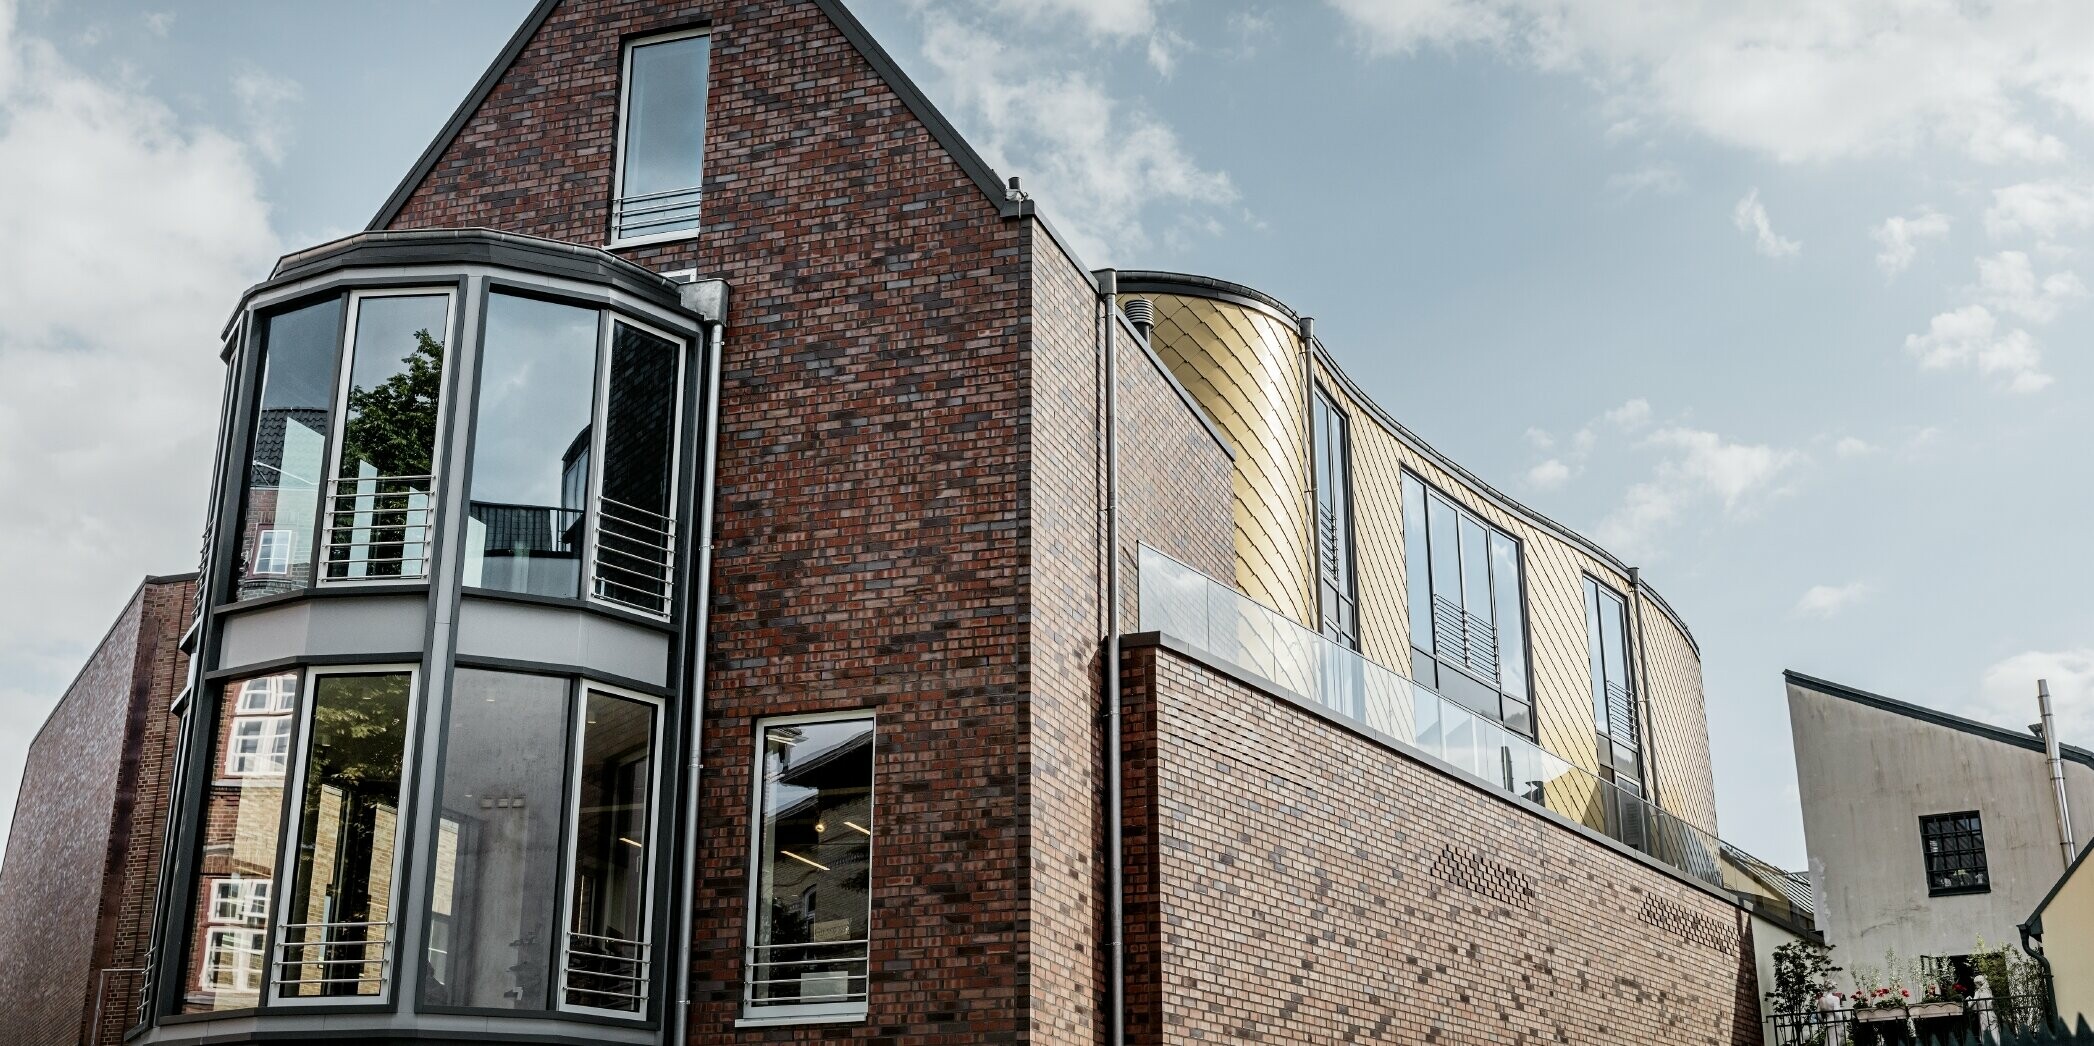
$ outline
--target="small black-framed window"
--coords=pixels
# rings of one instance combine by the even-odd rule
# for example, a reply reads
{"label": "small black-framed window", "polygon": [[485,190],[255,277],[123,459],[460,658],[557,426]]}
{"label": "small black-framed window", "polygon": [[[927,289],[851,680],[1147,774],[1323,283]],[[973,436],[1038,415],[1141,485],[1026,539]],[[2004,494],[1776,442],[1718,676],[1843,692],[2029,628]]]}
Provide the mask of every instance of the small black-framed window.
{"label": "small black-framed window", "polygon": [[1990,892],[1990,886],[1980,814],[1975,811],[1920,816],[1920,831],[1929,895],[1936,896]]}

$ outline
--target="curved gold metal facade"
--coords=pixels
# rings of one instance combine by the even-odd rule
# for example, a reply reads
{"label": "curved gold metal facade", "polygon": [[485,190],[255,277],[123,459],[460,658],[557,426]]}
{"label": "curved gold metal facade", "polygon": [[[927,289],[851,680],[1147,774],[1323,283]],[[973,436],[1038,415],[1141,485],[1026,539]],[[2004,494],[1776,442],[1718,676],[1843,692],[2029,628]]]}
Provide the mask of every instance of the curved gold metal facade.
{"label": "curved gold metal facade", "polygon": [[[1661,805],[1713,834],[1716,819],[1698,651],[1669,608],[1633,583],[1625,566],[1589,542],[1503,496],[1424,445],[1362,394],[1319,347],[1312,357],[1312,378],[1348,414],[1354,545],[1361,650],[1370,659],[1408,674],[1410,662],[1402,478],[1409,471],[1520,542],[1534,714],[1541,746],[1591,772],[1598,767],[1583,581],[1587,574],[1631,598],[1639,662],[1636,671],[1648,709],[1646,769]],[[1237,588],[1310,629],[1317,629],[1316,570],[1307,492],[1309,427],[1298,322],[1290,312],[1246,289],[1223,290],[1198,277],[1122,274],[1127,295],[1151,299],[1157,314],[1150,345],[1231,441],[1237,453],[1234,480]]]}
{"label": "curved gold metal facade", "polygon": [[1308,481],[1300,344],[1292,323],[1271,313],[1205,297],[1147,294],[1157,308],[1151,346],[1237,449],[1234,490],[1238,586],[1251,597],[1294,620],[1314,627],[1312,553],[1305,498]]}

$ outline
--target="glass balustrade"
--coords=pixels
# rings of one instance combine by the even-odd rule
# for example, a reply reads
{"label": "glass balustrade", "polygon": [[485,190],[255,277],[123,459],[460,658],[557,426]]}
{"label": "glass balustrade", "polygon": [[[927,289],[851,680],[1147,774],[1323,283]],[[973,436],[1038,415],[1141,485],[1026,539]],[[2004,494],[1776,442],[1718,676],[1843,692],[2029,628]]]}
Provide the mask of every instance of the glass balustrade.
{"label": "glass balustrade", "polygon": [[1299,625],[1214,579],[1147,546],[1141,547],[1138,566],[1140,631],[1163,633],[1191,645],[1211,657],[1404,746],[1424,752],[1489,783],[1648,854],[1706,882],[1721,885],[1717,837],[1640,798],[1400,674]]}

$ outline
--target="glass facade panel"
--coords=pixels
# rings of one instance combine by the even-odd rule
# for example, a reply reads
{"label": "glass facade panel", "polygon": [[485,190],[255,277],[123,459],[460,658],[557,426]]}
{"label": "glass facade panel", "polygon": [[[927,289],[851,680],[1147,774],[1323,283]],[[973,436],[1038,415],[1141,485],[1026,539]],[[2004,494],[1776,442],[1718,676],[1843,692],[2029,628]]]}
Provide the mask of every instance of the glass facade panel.
{"label": "glass facade panel", "polygon": [[1587,607],[1594,710],[1599,759],[1605,776],[1630,792],[1640,792],[1641,780],[1639,751],[1638,700],[1630,665],[1626,604],[1623,597],[1588,577],[1584,583]]}
{"label": "glass facade panel", "polygon": [[262,354],[255,419],[248,438],[239,555],[233,567],[236,600],[301,589],[311,583],[315,534],[341,333],[342,299],[334,298],[272,315],[261,324],[258,348]]}
{"label": "glass facade panel", "polygon": [[[178,1010],[190,1013],[250,1008],[257,1005],[265,978],[264,943],[277,867],[285,793],[285,761],[299,696],[299,674],[291,672],[226,682],[215,706],[216,740],[203,800],[201,849],[197,869],[197,893],[191,917],[192,937]],[[243,748],[243,735],[282,737],[280,752],[274,742]]]}
{"label": "glass facade panel", "polygon": [[781,1006],[844,1008],[862,1007],[866,998],[870,905],[870,861],[873,832],[873,719],[765,726],[762,736],[761,824],[752,919],[755,929],[745,975],[750,1010]]}
{"label": "glass facade panel", "polygon": [[463,583],[468,586],[549,596],[579,597],[583,539],[590,461],[599,312],[591,309],[495,292],[489,296],[476,411]]}
{"label": "glass facade panel", "polygon": [[602,472],[596,554],[595,595],[666,616],[675,544],[675,522],[672,512],[680,370],[680,344],[628,324],[614,320],[605,400]]}
{"label": "glass facade panel", "polygon": [[628,50],[625,107],[620,153],[619,194],[613,224],[613,240],[663,236],[696,230],[699,226],[710,39],[704,34],[634,43]]}
{"label": "glass facade panel", "polygon": [[568,1006],[639,1013],[644,1010],[651,963],[648,888],[652,844],[656,716],[653,704],[598,691],[587,693],[578,759],[569,927],[563,997]]}
{"label": "glass facade panel", "polygon": [[411,698],[411,676],[404,672],[321,675],[314,677],[296,832],[298,846],[281,937],[283,944],[280,996],[291,998],[378,996],[389,982],[395,904],[394,887],[404,751]]}
{"label": "glass facade panel", "polygon": [[[1491,573],[1497,619],[1499,684],[1508,697],[1524,704],[1528,696],[1527,660],[1522,613],[1521,572],[1518,543],[1501,533],[1490,534]],[[1512,717],[1509,712],[1506,721],[1511,726]]]}
{"label": "glass facade panel", "polygon": [[428,953],[423,966],[422,1000],[431,1004],[462,1007],[543,1010],[550,1005],[558,912],[549,901],[559,895],[567,742],[571,735],[570,682],[561,678],[460,668],[455,673],[446,721],[437,846],[430,896]]}
{"label": "glass facade panel", "polygon": [[1353,556],[1346,417],[1319,387],[1313,397],[1312,436],[1319,579],[1319,603],[1322,631],[1326,636],[1357,650],[1359,642]]}
{"label": "glass facade panel", "polygon": [[328,510],[326,576],[332,580],[424,577],[431,518],[431,486],[442,381],[449,298],[442,294],[363,296],[355,298],[354,329],[338,460]]}

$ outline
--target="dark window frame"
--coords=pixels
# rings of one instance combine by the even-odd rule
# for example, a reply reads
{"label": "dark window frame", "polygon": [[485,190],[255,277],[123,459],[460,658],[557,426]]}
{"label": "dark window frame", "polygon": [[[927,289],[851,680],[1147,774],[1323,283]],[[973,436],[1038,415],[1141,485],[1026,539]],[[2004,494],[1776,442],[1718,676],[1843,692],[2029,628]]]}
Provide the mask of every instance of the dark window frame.
{"label": "dark window frame", "polygon": [[[1420,507],[1429,527],[1424,537],[1428,561],[1424,564],[1427,593],[1433,592],[1429,499],[1437,497],[1455,511],[1457,531],[1463,517],[1473,521],[1484,530],[1486,550],[1494,536],[1511,544],[1517,566],[1518,634],[1520,640],[1524,694],[1515,693],[1494,680],[1486,680],[1464,663],[1443,657],[1435,640],[1430,649],[1420,646],[1414,634],[1409,644],[1412,659],[1411,676],[1416,679],[1415,661],[1421,657],[1431,660],[1439,671],[1453,670],[1479,685],[1497,692],[1500,702],[1499,714],[1490,718],[1516,734],[1537,741],[1539,737],[1539,715],[1535,695],[1532,623],[1528,612],[1529,588],[1525,567],[1525,541],[1487,519],[1469,505],[1408,467],[1402,469],[1399,481],[1415,482],[1429,503]],[[1414,565],[1411,561],[1412,536],[1408,532],[1408,505],[1399,506],[1399,515],[1405,522],[1404,550],[1407,592],[1411,586]],[[1526,707],[1527,728],[1521,731],[1506,724],[1504,710],[1507,700]],[[1489,586],[1492,602],[1492,620],[1495,626],[1498,615],[1497,601],[1498,587],[1494,578]],[[1429,687],[1443,698],[1453,701],[1436,682]],[[1496,656],[1501,659],[1501,675],[1504,644],[1499,640]],[[1407,625],[1415,621],[1416,609],[1411,608]]]}
{"label": "dark window frame", "polygon": [[[1979,894],[1992,892],[1980,810],[1967,810],[1958,812],[1920,815],[1918,819],[1923,863],[1930,897]],[[1944,882],[1957,874],[1975,872],[1974,881],[1957,884]],[[1958,860],[1967,857],[1975,861],[1974,865]]]}
{"label": "dark window frame", "polygon": [[[1319,629],[1325,636],[1356,651],[1361,648],[1360,603],[1358,592],[1357,539],[1352,459],[1351,419],[1339,402],[1320,382],[1313,383],[1310,423],[1311,478],[1316,485],[1311,517],[1311,544],[1316,556],[1316,602]],[[1342,565],[1327,559],[1322,537],[1324,484],[1322,444],[1325,427],[1316,423],[1320,413],[1332,420],[1331,430],[1336,439],[1334,476],[1343,501],[1334,508],[1336,534],[1334,555],[1343,559]],[[1324,611],[1326,587],[1337,590],[1333,598],[1349,610],[1349,621],[1332,621]]]}

